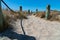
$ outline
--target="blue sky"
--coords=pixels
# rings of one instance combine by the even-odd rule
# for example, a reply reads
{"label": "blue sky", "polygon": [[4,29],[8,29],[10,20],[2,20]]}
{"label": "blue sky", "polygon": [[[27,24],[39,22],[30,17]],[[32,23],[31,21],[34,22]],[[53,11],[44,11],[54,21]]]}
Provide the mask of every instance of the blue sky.
{"label": "blue sky", "polygon": [[[29,9],[33,11],[35,11],[37,8],[39,11],[43,11],[46,10],[46,7],[49,3],[51,6],[51,10],[59,10],[60,12],[60,0],[4,0],[9,7],[14,10],[19,10],[19,6],[22,6],[23,8],[23,10],[28,10]],[[7,7],[3,4],[2,3],[2,8],[6,8]]]}

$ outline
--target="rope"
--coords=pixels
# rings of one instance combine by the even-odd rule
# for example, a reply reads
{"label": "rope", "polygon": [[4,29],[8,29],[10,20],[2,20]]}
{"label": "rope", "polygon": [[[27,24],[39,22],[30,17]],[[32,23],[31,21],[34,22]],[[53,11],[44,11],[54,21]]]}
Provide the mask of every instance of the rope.
{"label": "rope", "polygon": [[9,10],[15,13],[17,13],[11,9],[3,0],[1,0]]}
{"label": "rope", "polygon": [[[18,13],[14,11],[3,1],[3,0],[1,0],[9,10],[15,13]],[[23,27],[22,23],[23,19],[21,17],[21,27],[24,35],[26,35],[26,34]]]}
{"label": "rope", "polygon": [[26,35],[26,32],[25,34],[24,28],[22,23],[23,19],[21,17],[21,27],[24,35]]}

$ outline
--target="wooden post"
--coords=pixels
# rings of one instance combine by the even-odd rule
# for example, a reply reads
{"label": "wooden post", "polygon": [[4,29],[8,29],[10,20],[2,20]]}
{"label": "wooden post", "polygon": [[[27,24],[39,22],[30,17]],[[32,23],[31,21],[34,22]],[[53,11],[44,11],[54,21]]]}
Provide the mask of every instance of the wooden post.
{"label": "wooden post", "polygon": [[1,0],[0,1],[0,32],[2,32],[4,28],[3,25],[3,15],[1,7]]}
{"label": "wooden post", "polygon": [[38,13],[38,9],[36,9],[36,13]]}
{"label": "wooden post", "polygon": [[20,6],[20,12],[22,12],[22,6]]}
{"label": "wooden post", "polygon": [[23,16],[22,11],[22,6],[20,6],[20,10],[19,14],[21,19],[22,19],[22,14]]}
{"label": "wooden post", "polygon": [[30,8],[28,11],[28,14],[30,14]]}
{"label": "wooden post", "polygon": [[45,19],[48,19],[50,14],[50,5],[47,5],[46,12]]}
{"label": "wooden post", "polygon": [[22,14],[22,6],[20,6],[20,17]]}

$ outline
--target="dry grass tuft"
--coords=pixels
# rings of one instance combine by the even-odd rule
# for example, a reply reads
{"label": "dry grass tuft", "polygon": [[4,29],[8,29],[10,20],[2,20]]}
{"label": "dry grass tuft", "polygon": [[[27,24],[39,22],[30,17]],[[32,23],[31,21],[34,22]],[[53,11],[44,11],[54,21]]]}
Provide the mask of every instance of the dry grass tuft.
{"label": "dry grass tuft", "polygon": [[33,15],[36,15],[36,17],[44,18],[45,16],[45,12],[40,12]]}
{"label": "dry grass tuft", "polygon": [[19,15],[19,12],[15,13],[9,11],[9,12],[5,10],[3,12],[3,17],[4,15],[3,20],[3,26],[4,27],[0,28],[0,32],[2,32],[7,29],[11,27],[8,27],[12,24],[9,23],[13,20],[16,21],[18,19],[22,19],[20,18],[27,19],[26,15],[20,13]]}
{"label": "dry grass tuft", "polygon": [[[54,21],[60,21],[60,12],[58,11],[51,11],[50,13],[49,20]],[[45,12],[41,12],[34,14],[37,16],[35,17],[45,18]]]}

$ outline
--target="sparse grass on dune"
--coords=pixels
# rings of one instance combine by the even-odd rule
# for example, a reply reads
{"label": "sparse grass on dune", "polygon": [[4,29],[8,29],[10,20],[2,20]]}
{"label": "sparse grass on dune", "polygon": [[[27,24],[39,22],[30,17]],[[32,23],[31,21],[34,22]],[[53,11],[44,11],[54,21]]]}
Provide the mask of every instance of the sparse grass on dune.
{"label": "sparse grass on dune", "polygon": [[35,14],[37,18],[38,17],[43,18],[45,17],[45,13],[44,12],[40,12]]}
{"label": "sparse grass on dune", "polygon": [[[49,20],[54,21],[60,21],[60,20],[59,16],[60,18],[59,14],[60,15],[58,11],[51,11],[50,13]],[[45,12],[41,12],[34,14],[37,16],[35,17],[45,18]]]}
{"label": "sparse grass on dune", "polygon": [[0,28],[1,31],[0,32],[2,32],[7,29],[10,28],[11,23],[10,25],[10,23],[12,20],[15,21],[18,19],[24,18],[22,19],[27,19],[26,15],[22,14],[18,12],[16,13],[11,12],[13,13],[11,13],[7,11],[3,11],[3,20],[2,18],[3,22],[3,28]]}
{"label": "sparse grass on dune", "polygon": [[27,19],[26,14],[27,13],[23,13],[25,14],[17,12],[15,13],[11,11],[7,12],[9,11],[3,11],[3,15],[4,13],[7,17],[7,19],[11,19],[10,18],[17,20],[15,19],[20,19],[21,17],[25,19]]}

